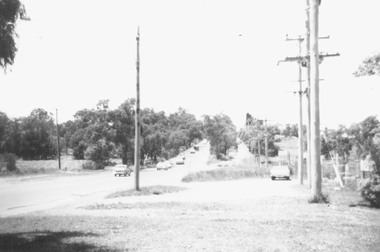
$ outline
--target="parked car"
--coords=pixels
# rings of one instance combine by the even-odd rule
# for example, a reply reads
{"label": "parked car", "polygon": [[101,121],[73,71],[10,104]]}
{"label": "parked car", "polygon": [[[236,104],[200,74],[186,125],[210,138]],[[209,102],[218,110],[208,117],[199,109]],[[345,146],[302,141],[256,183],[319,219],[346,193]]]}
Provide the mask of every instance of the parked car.
{"label": "parked car", "polygon": [[290,170],[288,166],[282,165],[280,166],[273,166],[270,170],[270,176],[272,180],[275,180],[277,178],[283,178],[287,180],[291,179],[290,178]]}
{"label": "parked car", "polygon": [[126,165],[122,164],[119,164],[115,166],[113,170],[114,176],[130,176],[132,172],[132,169],[130,168]]}
{"label": "parked car", "polygon": [[183,158],[181,157],[179,157],[175,159],[175,164],[177,165],[181,165],[185,164],[185,162]]}
{"label": "parked car", "polygon": [[158,171],[159,170],[167,170],[173,166],[169,161],[165,161],[157,163],[156,167]]}

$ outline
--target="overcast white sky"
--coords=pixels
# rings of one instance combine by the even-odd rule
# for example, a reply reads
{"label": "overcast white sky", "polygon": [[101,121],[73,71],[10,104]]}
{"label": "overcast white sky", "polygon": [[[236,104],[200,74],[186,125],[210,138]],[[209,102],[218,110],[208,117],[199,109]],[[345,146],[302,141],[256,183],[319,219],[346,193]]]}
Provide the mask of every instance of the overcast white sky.
{"label": "overcast white sky", "polygon": [[[0,109],[11,117],[27,116],[34,108],[42,108],[53,113],[58,108],[61,122],[72,119],[75,112],[84,108],[93,109],[99,99],[109,99],[111,108],[116,108],[126,99],[135,97],[136,73],[136,31],[139,24],[141,33],[141,105],[169,114],[181,107],[196,115],[224,113],[230,116],[238,128],[243,126],[247,112],[258,118],[268,118],[271,123],[298,123],[298,97],[291,92],[297,89],[298,68],[296,63],[283,63],[277,66],[277,61],[289,56],[297,56],[298,50],[297,42],[285,42],[286,33],[292,37],[305,34],[305,0],[268,0],[264,1],[242,0],[193,0],[189,1],[167,0],[22,0],[32,21],[18,23],[18,51],[15,61],[6,74],[0,73],[1,92]],[[339,124],[349,125],[354,122],[358,122],[370,115],[378,115],[380,108],[380,80],[379,76],[355,78],[352,74],[364,58],[380,50],[379,16],[380,0],[349,1],[345,0],[323,1],[320,7],[320,36],[330,35],[330,40],[320,40],[320,52],[341,53],[340,57],[326,59],[320,66],[320,74],[324,81],[320,83],[321,125],[335,128]]]}

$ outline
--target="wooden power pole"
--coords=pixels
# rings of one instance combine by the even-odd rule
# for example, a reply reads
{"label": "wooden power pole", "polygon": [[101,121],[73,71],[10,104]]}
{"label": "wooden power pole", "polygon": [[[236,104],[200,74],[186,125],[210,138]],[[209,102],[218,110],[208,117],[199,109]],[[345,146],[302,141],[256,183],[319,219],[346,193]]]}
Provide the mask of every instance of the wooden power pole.
{"label": "wooden power pole", "polygon": [[299,114],[298,133],[298,173],[297,175],[298,179],[298,183],[302,185],[303,183],[303,130],[302,109],[302,97],[303,93],[302,84],[302,49],[301,45],[304,40],[305,39],[300,36],[298,38],[294,39],[290,39],[286,36],[286,41],[298,41],[299,50],[298,57],[299,57],[298,64],[298,72],[299,92],[298,90],[299,98]]}
{"label": "wooden power pole", "polygon": [[[282,62],[298,62],[299,66],[307,67],[307,76],[308,86],[307,90],[308,104],[307,141],[308,149],[308,158],[307,162],[308,166],[307,170],[308,174],[309,186],[312,185],[313,176],[315,175],[315,171],[312,170],[312,160],[317,156],[312,154],[313,144],[315,144],[312,139],[313,135],[313,129],[312,124],[316,127],[315,123],[318,123],[318,141],[319,141],[318,145],[320,146],[319,125],[320,124],[319,119],[319,65],[317,66],[318,70],[314,65],[314,78],[317,78],[317,84],[312,79],[312,56],[316,57],[315,61],[319,64],[325,57],[331,57],[340,56],[340,53],[330,54],[325,53],[320,55],[318,49],[318,43],[316,47],[312,44],[313,40],[311,38],[312,34],[310,29],[314,21],[318,22],[318,10],[320,1],[316,0],[317,7],[317,11],[314,10],[317,14],[314,13],[314,20],[311,19],[311,6],[309,5],[310,1],[316,2],[313,0],[307,0],[307,4],[308,6],[306,10],[307,14],[307,19],[306,26],[307,30],[306,37],[306,45],[307,51],[306,56],[287,57],[283,60],[278,61],[277,65]],[[329,36],[325,37],[318,37],[318,23],[317,28],[313,27],[314,37],[316,32],[317,34],[315,38],[316,40],[329,38]],[[289,40],[298,40],[300,44],[305,38],[300,37],[296,39],[286,39]],[[299,94],[302,95],[302,81],[299,77],[300,87]],[[320,170],[320,157],[318,157],[319,167]],[[320,151],[318,148],[318,155],[320,155]],[[316,89],[317,94],[313,93]],[[311,104],[314,100],[314,106]],[[316,51],[318,54],[313,55]],[[302,122],[302,118],[300,118],[300,122]],[[300,112],[303,110],[300,107]],[[317,77],[315,75],[317,71]],[[317,108],[317,111],[313,110]],[[314,115],[314,122],[313,118]]]}
{"label": "wooden power pole", "polygon": [[136,102],[135,123],[135,154],[134,158],[135,168],[135,190],[140,190],[139,183],[140,158],[140,80],[139,76],[140,68],[140,60],[139,49],[140,35],[139,28],[138,28],[136,40],[137,40],[137,51],[136,68],[137,72],[136,77]]}
{"label": "wooden power pole", "polygon": [[311,115],[311,158],[312,183],[311,186],[312,190],[312,194],[314,198],[320,198],[322,191],[322,176],[321,172],[320,151],[320,122],[319,99],[319,67],[320,59],[318,45],[318,37],[319,15],[319,0],[310,0],[310,7],[309,11],[310,19],[310,76],[311,88],[310,93]]}
{"label": "wooden power pole", "polygon": [[265,163],[267,169],[268,167],[268,139],[267,124],[267,119],[265,119],[264,123],[265,121]]}
{"label": "wooden power pole", "polygon": [[58,120],[58,109],[56,109],[56,118],[57,134],[57,147],[58,163],[58,168],[61,169],[61,165],[60,148],[60,134]]}
{"label": "wooden power pole", "polygon": [[[307,131],[307,177],[309,188],[311,188],[311,173],[311,153],[310,149],[311,143],[311,114],[310,93],[311,86],[310,81],[310,64],[307,64],[307,125],[306,123]],[[310,21],[309,8],[310,6],[309,1],[311,0],[306,0],[306,37],[306,55],[310,57]]]}

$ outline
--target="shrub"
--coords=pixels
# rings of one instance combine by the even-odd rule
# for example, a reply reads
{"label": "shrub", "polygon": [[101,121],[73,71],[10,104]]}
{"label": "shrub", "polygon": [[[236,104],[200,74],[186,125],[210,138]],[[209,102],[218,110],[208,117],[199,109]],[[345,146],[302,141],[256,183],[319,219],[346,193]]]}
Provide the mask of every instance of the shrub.
{"label": "shrub", "polygon": [[99,140],[96,144],[92,144],[86,149],[85,154],[85,158],[92,161],[96,163],[98,167],[98,169],[103,169],[108,163],[111,156],[112,149],[112,145],[107,142],[104,140]]}
{"label": "shrub", "polygon": [[9,171],[17,171],[16,163],[17,157],[17,156],[11,153],[5,153],[0,155],[0,169],[3,169],[1,168],[6,167],[6,170]]}
{"label": "shrub", "polygon": [[216,156],[218,160],[226,161],[230,160],[230,158],[222,153],[217,153]]}
{"label": "shrub", "polygon": [[87,146],[84,142],[80,142],[78,145],[73,148],[73,155],[75,159],[80,160],[84,159],[84,153],[87,147]]}
{"label": "shrub", "polygon": [[94,170],[101,169],[101,167],[96,163],[92,161],[86,161],[86,162],[82,164],[82,168],[85,170]]}
{"label": "shrub", "polygon": [[365,200],[369,201],[372,207],[380,208],[380,175],[375,173],[376,174],[373,174],[368,178],[362,181],[361,186],[361,190],[360,188],[361,195]]}

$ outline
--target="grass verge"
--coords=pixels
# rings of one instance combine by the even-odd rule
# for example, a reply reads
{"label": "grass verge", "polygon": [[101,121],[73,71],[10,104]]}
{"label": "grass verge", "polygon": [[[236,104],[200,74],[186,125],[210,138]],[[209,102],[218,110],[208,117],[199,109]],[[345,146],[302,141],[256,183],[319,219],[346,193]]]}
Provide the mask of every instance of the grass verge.
{"label": "grass verge", "polygon": [[315,196],[315,195],[308,199],[308,202],[311,203],[323,203],[327,204],[331,202],[330,201],[329,194],[328,194],[324,192],[323,192],[319,195]]}
{"label": "grass verge", "polygon": [[186,189],[182,187],[172,186],[167,186],[158,185],[154,186],[142,187],[139,191],[133,190],[135,189],[125,191],[121,191],[110,194],[105,197],[108,198],[115,198],[119,197],[136,196],[157,195],[159,195],[169,193],[179,192],[184,190]]}
{"label": "grass verge", "polygon": [[376,221],[379,216],[379,212],[371,209],[351,208],[344,206],[329,207],[322,204],[308,204],[297,198],[275,198],[262,199],[252,202],[245,201],[238,204],[182,203],[174,202],[173,204],[149,203],[146,209],[140,208],[138,216],[29,216],[0,219],[0,251],[185,251],[367,251],[377,251],[380,245],[379,233],[380,227]]}
{"label": "grass verge", "polygon": [[183,202],[169,201],[171,202],[149,202],[127,203],[122,203],[122,202],[106,204],[98,204],[82,207],[82,209],[89,210],[118,210],[133,209],[137,209],[141,210],[144,209],[159,210],[163,210],[186,211],[186,210],[197,211],[221,210],[226,208],[224,205],[215,203],[204,204]]}
{"label": "grass verge", "polygon": [[262,167],[258,167],[255,162],[253,157],[252,157],[241,160],[239,163],[231,163],[231,165],[227,167],[219,168],[211,170],[200,171],[196,172],[189,173],[189,174],[182,178],[182,182],[208,181],[212,181],[233,180],[246,178],[259,177],[265,177],[269,175],[269,169]]}

